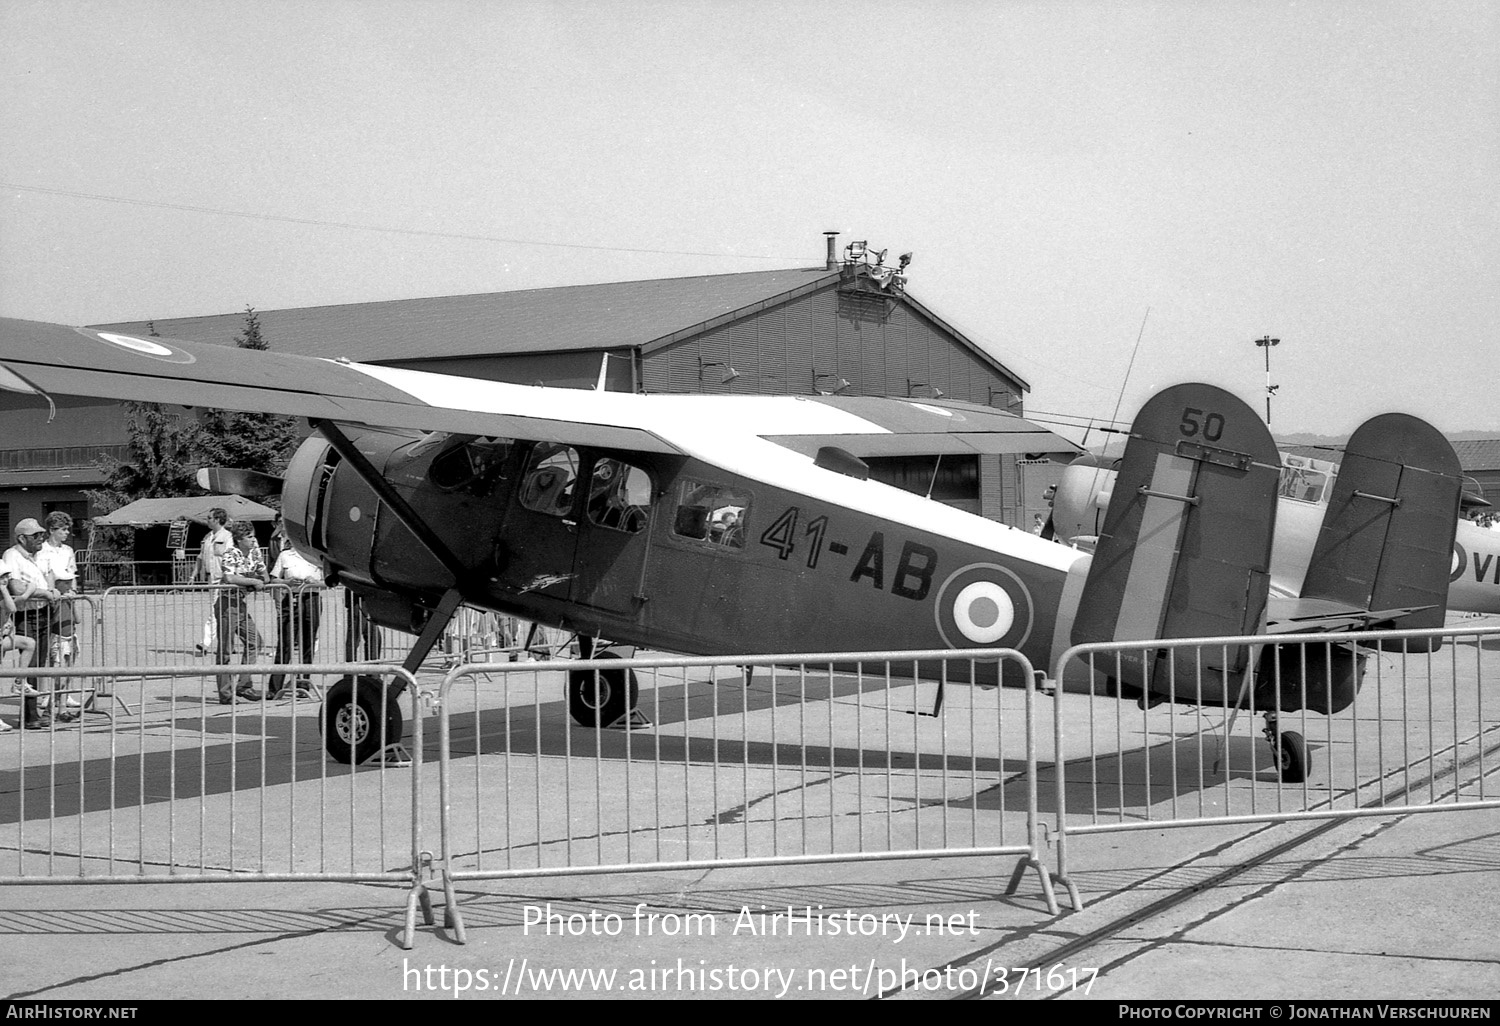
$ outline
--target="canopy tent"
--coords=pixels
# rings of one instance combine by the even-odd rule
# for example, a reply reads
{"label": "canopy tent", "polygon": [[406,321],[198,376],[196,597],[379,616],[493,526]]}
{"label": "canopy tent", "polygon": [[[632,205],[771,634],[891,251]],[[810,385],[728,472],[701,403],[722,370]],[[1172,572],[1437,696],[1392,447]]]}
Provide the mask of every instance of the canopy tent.
{"label": "canopy tent", "polygon": [[222,508],[228,513],[230,520],[261,521],[273,521],[277,514],[274,509],[236,495],[207,495],[195,497],[152,498],[137,500],[110,513],[94,518],[93,525],[105,527],[148,527],[186,519],[207,525],[209,511],[215,508]]}

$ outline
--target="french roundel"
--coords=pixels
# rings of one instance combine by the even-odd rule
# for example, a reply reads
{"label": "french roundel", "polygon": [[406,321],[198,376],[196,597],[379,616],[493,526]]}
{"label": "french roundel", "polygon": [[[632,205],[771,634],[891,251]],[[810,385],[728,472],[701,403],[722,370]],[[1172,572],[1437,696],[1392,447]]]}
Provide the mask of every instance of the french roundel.
{"label": "french roundel", "polygon": [[948,577],[939,589],[934,610],[939,632],[950,648],[997,648],[1020,647],[1029,636],[1033,619],[1033,604],[1028,589],[1018,576],[1008,569],[994,564],[978,563],[960,568]]}
{"label": "french roundel", "polygon": [[1457,581],[1467,567],[1467,552],[1461,544],[1455,543],[1451,563],[1450,582]]}
{"label": "french roundel", "polygon": [[123,349],[134,354],[173,363],[189,364],[197,361],[192,355],[154,339],[148,339],[115,333],[97,332],[94,337],[117,348]]}

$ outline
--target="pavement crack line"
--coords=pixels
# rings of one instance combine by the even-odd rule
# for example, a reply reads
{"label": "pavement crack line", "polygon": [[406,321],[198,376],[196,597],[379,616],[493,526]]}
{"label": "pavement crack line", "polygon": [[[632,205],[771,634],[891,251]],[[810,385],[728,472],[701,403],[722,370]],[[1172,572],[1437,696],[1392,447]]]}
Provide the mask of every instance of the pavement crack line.
{"label": "pavement crack line", "polygon": [[[1394,952],[1347,951],[1331,949],[1320,949],[1321,954],[1367,957],[1379,957],[1417,961],[1428,961],[1445,964],[1459,962],[1480,966],[1491,965],[1500,965],[1500,958],[1464,957],[1448,954],[1440,955]],[[1174,942],[1182,945],[1207,948],[1226,948],[1259,951],[1286,951],[1286,947],[1275,945],[1261,945],[1238,942],[1199,940],[1183,937]]]}
{"label": "pavement crack line", "polygon": [[[1163,937],[1136,942],[1133,950],[1099,967],[1100,974],[1113,971],[1147,954],[1183,940],[1188,933],[1304,877],[1316,866],[1327,863],[1392,828],[1409,817],[1397,816],[1376,823],[1322,858],[1305,861],[1282,879],[1268,883],[1236,898],[1232,898]],[[1345,824],[1346,820],[1334,820],[1316,830],[1289,840],[1283,847],[1299,846],[1334,828]],[[1250,863],[1232,868],[1224,874],[1224,882],[1243,873]],[[1269,859],[1263,857],[1253,862],[1261,865]],[[1045,995],[1039,1000],[1051,1000],[1056,995]],[[1194,893],[1206,889],[1195,888]]]}
{"label": "pavement crack line", "polygon": [[[1050,951],[1045,958],[1027,958],[1025,964],[1032,967],[1064,962],[1126,929],[1161,914],[1312,841],[1351,821],[1348,817],[1333,818],[1293,836],[1243,862],[1228,866],[1200,881],[1171,892],[1137,910],[1125,914]],[[1455,783],[1446,793],[1457,794],[1492,771],[1492,759],[1500,750],[1496,743],[1429,775],[1426,780],[1408,781],[1403,787],[1365,803],[1366,808],[1382,807],[1403,796],[1414,793],[1439,777],[1452,775]],[[1296,879],[1411,816],[1393,811],[1388,818],[1374,820],[1375,825],[1325,858],[1303,861],[1295,871],[1215,910],[1187,928],[1195,928],[1255,897],[1264,896],[1283,884]],[[969,966],[1010,943],[1045,934],[1052,923],[1044,923],[1030,930],[1017,931],[1011,938],[987,946],[937,967],[941,971]],[[1153,876],[1144,882],[1215,857],[1280,825],[1268,823],[1248,834],[1227,840]],[[992,994],[985,986],[951,996],[950,1000],[970,1000]],[[1099,969],[1113,969],[1130,961],[1146,951],[1145,947]],[[1477,764],[1480,773],[1460,782],[1459,770]],[[884,1000],[907,988],[897,987],[873,996],[870,1000]],[[1106,895],[1096,904],[1137,887],[1133,884]],[[1162,938],[1154,946],[1168,942]],[[1040,998],[1050,1000],[1054,995]]]}

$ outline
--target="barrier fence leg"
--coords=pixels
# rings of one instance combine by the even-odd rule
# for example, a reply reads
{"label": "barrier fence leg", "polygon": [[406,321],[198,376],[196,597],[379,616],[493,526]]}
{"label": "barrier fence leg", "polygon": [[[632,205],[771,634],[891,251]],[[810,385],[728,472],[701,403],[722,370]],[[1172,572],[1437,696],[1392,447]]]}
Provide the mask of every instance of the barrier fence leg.
{"label": "barrier fence leg", "polygon": [[422,863],[414,868],[412,885],[407,897],[404,930],[401,940],[401,947],[405,950],[410,950],[413,946],[416,929],[416,914],[419,906],[422,912],[424,925],[431,926],[435,923],[435,914],[430,891],[423,876],[424,871],[431,869],[431,853],[424,851]]}
{"label": "barrier fence leg", "polygon": [[445,912],[444,921],[444,927],[452,930],[454,941],[459,944],[466,944],[466,933],[457,899],[453,881],[446,866],[443,871]]}
{"label": "barrier fence leg", "polygon": [[[1034,855],[1025,855],[1020,857],[1013,871],[1005,893],[1010,896],[1016,892],[1027,870],[1036,868],[1049,914],[1056,916],[1060,914],[1061,910],[1057,902],[1053,885],[1054,876],[1040,858]],[[1075,902],[1075,912],[1078,907]]]}

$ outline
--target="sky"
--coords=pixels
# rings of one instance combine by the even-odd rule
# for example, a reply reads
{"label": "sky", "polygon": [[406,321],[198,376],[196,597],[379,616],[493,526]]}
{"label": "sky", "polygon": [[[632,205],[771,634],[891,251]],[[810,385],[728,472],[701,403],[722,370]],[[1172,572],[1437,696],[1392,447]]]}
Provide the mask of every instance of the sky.
{"label": "sky", "polygon": [[1381,411],[1413,412],[1449,432],[1500,427],[1500,5],[1484,0],[1372,2],[807,2],[483,2],[477,0],[0,1],[0,315],[81,324],[822,265],[825,230],[913,256],[908,291],[1029,382],[1028,414],[1127,419],[1156,390],[1184,380],[1207,380],[1264,409],[1269,335],[1275,432],[1343,433]]}

